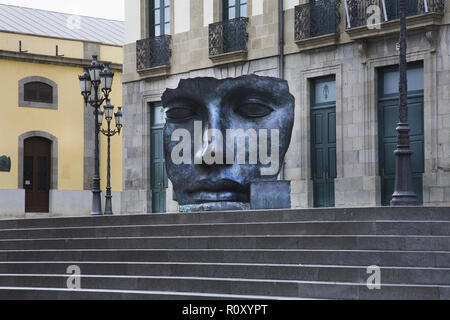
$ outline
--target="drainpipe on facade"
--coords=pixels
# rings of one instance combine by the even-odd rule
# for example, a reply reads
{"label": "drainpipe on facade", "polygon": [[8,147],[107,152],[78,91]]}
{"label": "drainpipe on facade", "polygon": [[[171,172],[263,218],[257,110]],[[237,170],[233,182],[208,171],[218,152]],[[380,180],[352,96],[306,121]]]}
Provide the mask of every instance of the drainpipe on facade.
{"label": "drainpipe on facade", "polygon": [[[283,80],[284,80],[284,0],[279,0],[279,78]],[[285,164],[283,161],[282,167],[280,173],[280,180],[284,180],[285,178],[284,167],[285,169]]]}
{"label": "drainpipe on facade", "polygon": [[280,11],[279,14],[279,54],[279,75],[280,79],[284,79],[284,0],[279,0]]}

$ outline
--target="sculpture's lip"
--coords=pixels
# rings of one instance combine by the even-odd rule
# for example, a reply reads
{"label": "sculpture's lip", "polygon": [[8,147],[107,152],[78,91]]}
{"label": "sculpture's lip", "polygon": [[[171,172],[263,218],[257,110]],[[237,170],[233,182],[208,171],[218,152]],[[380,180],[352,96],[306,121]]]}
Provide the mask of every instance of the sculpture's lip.
{"label": "sculpture's lip", "polygon": [[191,194],[192,198],[198,203],[217,202],[248,202],[248,194],[244,193],[233,192],[227,191],[222,192],[201,191],[197,192]]}
{"label": "sculpture's lip", "polygon": [[188,191],[189,193],[206,192],[225,192],[248,193],[248,188],[241,184],[235,181],[228,179],[213,180],[211,179],[203,179],[198,181],[195,181]]}
{"label": "sculpture's lip", "polygon": [[247,189],[241,184],[237,182],[227,179],[215,180],[204,179],[194,183],[188,192],[195,201],[200,202],[223,202],[221,201],[230,202],[248,202],[249,197],[249,193]]}

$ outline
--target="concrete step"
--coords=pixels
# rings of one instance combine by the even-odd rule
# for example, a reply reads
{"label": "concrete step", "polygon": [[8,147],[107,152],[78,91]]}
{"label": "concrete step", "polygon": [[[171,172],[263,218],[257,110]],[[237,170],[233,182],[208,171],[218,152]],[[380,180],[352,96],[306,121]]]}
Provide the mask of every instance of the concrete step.
{"label": "concrete step", "polygon": [[209,237],[203,236],[171,237],[106,237],[76,238],[24,239],[20,240],[12,239],[0,239],[0,250],[27,250],[50,249],[162,249],[166,248],[179,249],[250,249],[254,248],[263,249],[310,249],[363,250],[387,250],[450,251],[450,236],[444,236],[325,236],[304,235],[300,236],[279,236],[275,235],[267,236],[213,236]]}
{"label": "concrete step", "polygon": [[55,288],[21,287],[0,287],[0,300],[91,300],[104,300],[108,301],[113,300],[226,300],[303,300],[299,298],[274,297],[260,296],[231,295],[219,294],[211,294],[188,292],[171,292],[167,291],[163,292],[151,291],[127,290],[86,289],[74,290]]}
{"label": "concrete step", "polygon": [[[313,298],[326,299],[338,297],[342,299],[418,299],[423,300],[450,299],[450,286],[439,286],[382,284],[381,290],[369,290],[366,284],[356,283],[349,283],[310,281],[297,281],[253,279],[215,278],[171,277],[117,276],[88,276],[84,275],[81,279],[81,288],[88,289],[127,290],[133,290],[144,291],[151,287],[153,291],[166,292],[198,292],[203,293],[248,296],[267,296],[301,298]],[[67,275],[17,275],[0,275],[0,287],[16,287],[67,288]]]}
{"label": "concrete step", "polygon": [[[76,261],[70,262],[59,261],[55,262],[0,262],[0,274],[65,274],[68,267],[74,265],[78,266],[83,274],[89,275],[144,276],[171,277],[197,277],[220,278],[263,279],[277,280],[308,281],[337,282],[366,283],[369,276],[367,272],[367,266],[343,266],[321,265],[267,264],[225,264],[203,263],[153,263],[145,262],[141,263],[131,262],[120,263],[116,262],[86,262]],[[450,285],[450,268],[426,268],[382,267],[381,272],[382,282],[386,283],[395,284]]]}
{"label": "concrete step", "polygon": [[46,228],[80,226],[107,226],[163,224],[182,223],[182,224],[205,223],[262,222],[315,221],[344,221],[407,220],[438,221],[450,221],[450,207],[421,207],[413,208],[409,207],[399,208],[384,207],[382,208],[343,208],[274,210],[239,212],[215,212],[180,214],[176,213],[170,214],[124,215],[92,217],[62,217],[23,219],[8,219],[0,220],[0,229],[23,228]]}
{"label": "concrete step", "polygon": [[[450,208],[356,208],[352,209],[322,209],[151,215],[9,220],[0,220],[0,298],[41,299],[208,299],[390,299],[450,299]],[[82,291],[68,291],[66,269],[72,265],[80,266],[82,273]],[[374,265],[381,267],[382,290],[368,290],[366,283],[368,277],[367,268]]]}
{"label": "concrete step", "polygon": [[14,229],[0,230],[0,239],[24,239],[47,238],[74,238],[97,237],[135,237],[158,236],[216,236],[220,235],[229,236],[256,235],[423,235],[446,236],[450,234],[450,222],[440,221],[322,221],[302,222],[295,221],[291,222],[268,222],[246,223],[184,224],[128,226],[104,227],[47,228],[35,229]]}
{"label": "concrete step", "polygon": [[0,261],[106,261],[129,262],[168,262],[219,263],[276,263],[287,264],[356,265],[368,266],[375,265],[380,266],[423,267],[446,268],[450,267],[450,251],[389,251],[367,250],[331,250],[285,249],[279,250],[271,249],[139,249],[69,249],[65,250],[0,250]]}

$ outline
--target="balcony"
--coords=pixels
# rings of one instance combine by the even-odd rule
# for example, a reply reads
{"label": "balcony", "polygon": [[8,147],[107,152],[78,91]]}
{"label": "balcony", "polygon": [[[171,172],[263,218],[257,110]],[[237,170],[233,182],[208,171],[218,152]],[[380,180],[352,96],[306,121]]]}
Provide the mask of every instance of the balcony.
{"label": "balcony", "polygon": [[247,60],[247,47],[248,35],[247,28],[249,19],[245,17],[233,19],[215,23],[209,25],[209,57],[214,63],[219,64],[229,63],[243,61]]}
{"label": "balcony", "polygon": [[317,0],[301,5],[295,6],[295,41],[301,51],[305,51],[322,47],[331,46],[337,44],[339,33],[340,15],[339,11],[340,5],[340,0]]}
{"label": "balcony", "polygon": [[136,52],[137,56],[136,63],[137,72],[141,75],[155,77],[169,74],[171,51],[170,47],[171,37],[169,34],[156,37],[150,38],[137,41],[136,46]]}
{"label": "balcony", "polygon": [[[347,0],[347,14],[348,18],[346,31],[353,40],[367,39],[371,37],[384,36],[398,33],[400,28],[399,21],[399,0]],[[440,25],[444,14],[445,0],[407,0],[407,22],[408,30],[413,30],[422,29],[428,31],[432,30],[435,26]],[[379,7],[380,19],[379,24],[373,23],[372,18],[375,13],[373,9]]]}

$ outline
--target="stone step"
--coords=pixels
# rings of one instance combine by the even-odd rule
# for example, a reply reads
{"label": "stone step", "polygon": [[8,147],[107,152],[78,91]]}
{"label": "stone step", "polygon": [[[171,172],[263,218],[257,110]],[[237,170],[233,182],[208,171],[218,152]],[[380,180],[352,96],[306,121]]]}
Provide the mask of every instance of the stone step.
{"label": "stone step", "polygon": [[[70,262],[60,261],[56,262],[0,262],[0,274],[65,274],[68,267],[75,265],[79,267],[82,274],[90,275],[143,276],[178,277],[240,278],[245,279],[258,279],[306,281],[366,283],[369,276],[367,272],[367,266],[351,266],[272,264],[225,264],[203,263],[145,263],[127,262],[123,263],[115,262],[86,262],[76,261]],[[417,268],[381,267],[381,274],[382,282],[393,284],[450,285],[450,268]]]}
{"label": "stone step", "polygon": [[434,221],[450,221],[450,207],[398,207],[394,208],[388,207],[378,208],[349,208],[303,209],[237,212],[213,212],[181,214],[177,213],[169,214],[123,215],[92,217],[63,217],[20,219],[8,219],[0,220],[0,229],[25,228],[46,228],[80,226],[107,226],[163,224],[181,223],[185,224],[200,223],[266,222],[293,221],[350,221],[355,220],[359,221],[370,220],[411,220]]}
{"label": "stone step", "polygon": [[450,234],[450,222],[442,221],[319,221],[294,222],[273,222],[239,223],[193,224],[185,224],[126,226],[122,226],[63,228],[17,229],[0,230],[0,239],[24,239],[47,238],[73,238],[96,237],[120,237],[173,236],[216,236],[220,235],[229,236],[256,235],[374,235],[423,235],[446,236]]}
{"label": "stone step", "polygon": [[151,249],[80,249],[69,249],[65,250],[0,250],[0,261],[91,261],[144,262],[192,262],[201,263],[205,262],[214,263],[263,263],[341,265],[383,266],[422,267],[449,268],[450,264],[450,251],[388,251],[366,250],[299,250],[284,249],[280,250],[272,249]]}
{"label": "stone step", "polygon": [[[152,287],[152,291],[187,292],[198,292],[218,295],[261,296],[268,296],[300,298],[313,298],[326,299],[339,297],[341,299],[418,299],[423,300],[450,299],[450,286],[438,286],[391,284],[382,284],[381,290],[369,290],[366,284],[356,283],[349,283],[310,281],[297,281],[253,279],[215,278],[172,277],[114,276],[85,276],[81,277],[81,286],[85,289],[132,290],[144,291]],[[0,275],[0,287],[67,288],[67,275]]]}
{"label": "stone step", "polygon": [[[125,290],[86,289],[74,290],[55,288],[21,287],[0,287],[0,300],[91,300],[104,300],[108,301],[115,300],[225,300],[287,300],[286,297],[249,296],[241,295],[208,294],[189,292],[171,292],[167,291],[163,292],[151,291]],[[288,300],[302,300],[299,298],[291,298]]]}
{"label": "stone step", "polygon": [[270,236],[263,235],[259,236],[224,236],[204,237],[200,236],[174,237],[115,237],[71,238],[29,239],[18,240],[14,239],[0,239],[0,250],[27,250],[50,249],[162,249],[166,248],[179,249],[206,249],[210,248],[221,249],[310,249],[363,250],[387,250],[450,251],[450,237],[438,236],[315,236],[311,235],[297,236]]}
{"label": "stone step", "polygon": [[[355,208],[351,209],[320,209],[178,214],[7,220],[0,220],[0,298],[17,299],[204,299],[419,299],[450,299],[450,208]],[[72,265],[80,266],[82,273],[82,291],[67,291],[67,268]],[[368,290],[366,283],[368,277],[367,268],[374,265],[381,267],[382,290]]]}

